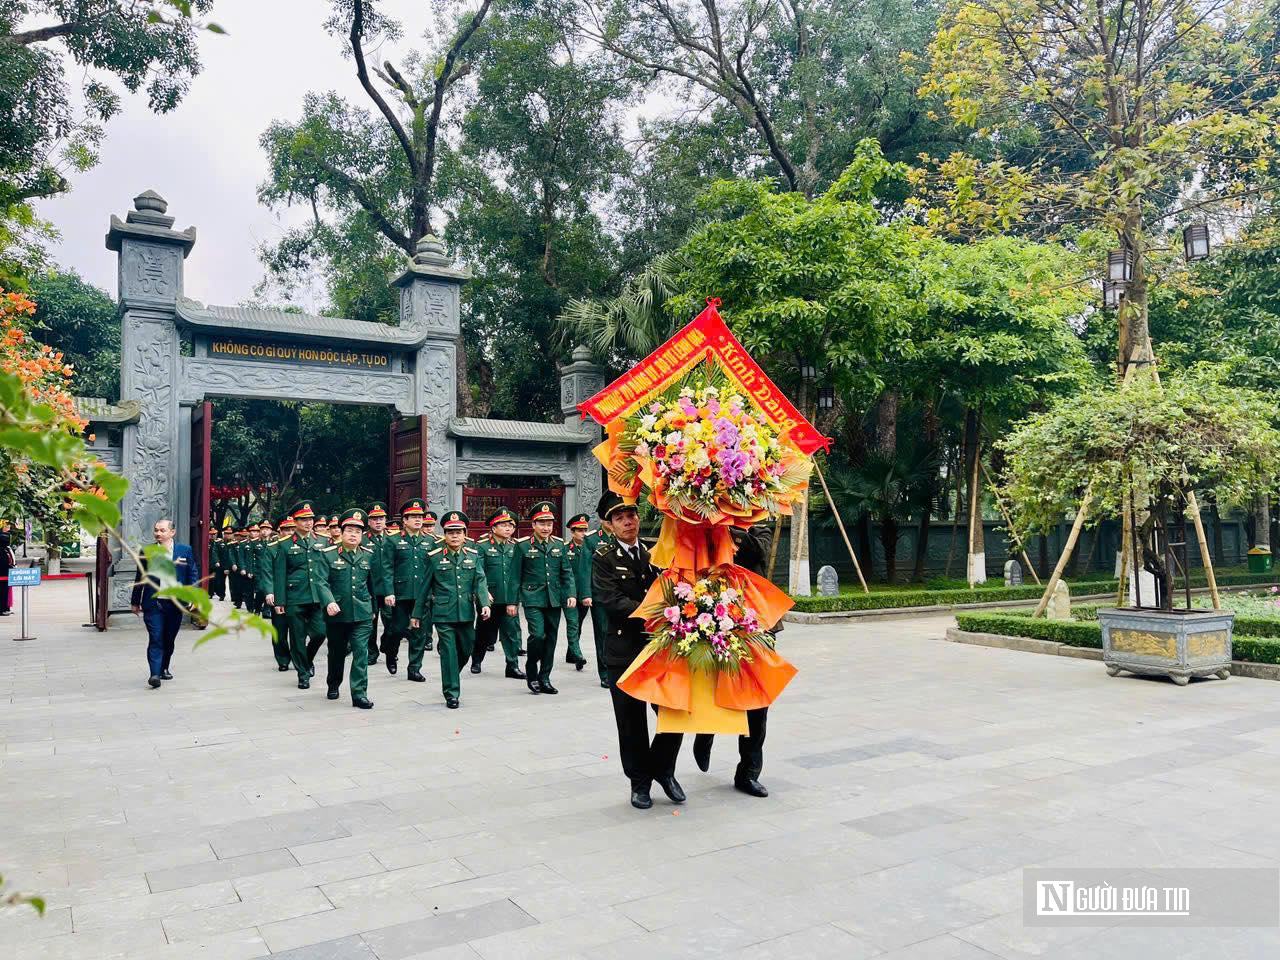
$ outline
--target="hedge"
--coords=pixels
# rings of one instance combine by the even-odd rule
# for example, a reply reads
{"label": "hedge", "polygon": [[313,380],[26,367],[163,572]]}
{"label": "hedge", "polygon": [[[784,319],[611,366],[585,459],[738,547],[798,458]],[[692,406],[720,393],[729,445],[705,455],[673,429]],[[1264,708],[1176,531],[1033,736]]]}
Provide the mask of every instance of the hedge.
{"label": "hedge", "polygon": [[[805,613],[819,613],[885,609],[940,605],[948,606],[1020,600],[1038,600],[1043,593],[1043,587],[1032,583],[1017,587],[985,587],[956,589],[850,592],[831,597],[820,596],[794,597],[793,611]],[[1217,582],[1221,586],[1267,584],[1276,583],[1276,573],[1237,573],[1220,575]],[[1069,587],[1074,595],[1113,593],[1119,588],[1116,579],[1101,579],[1094,581],[1070,582]],[[1193,586],[1205,586],[1203,577],[1193,578]]]}
{"label": "hedge", "polygon": [[[1034,619],[1024,614],[975,612],[957,614],[956,619],[960,630],[1010,636],[1019,636],[1056,642],[1079,647],[1101,648],[1101,627],[1096,621],[1086,622]],[[1233,658],[1242,661],[1280,665],[1280,618],[1262,617],[1237,617],[1233,634]]]}

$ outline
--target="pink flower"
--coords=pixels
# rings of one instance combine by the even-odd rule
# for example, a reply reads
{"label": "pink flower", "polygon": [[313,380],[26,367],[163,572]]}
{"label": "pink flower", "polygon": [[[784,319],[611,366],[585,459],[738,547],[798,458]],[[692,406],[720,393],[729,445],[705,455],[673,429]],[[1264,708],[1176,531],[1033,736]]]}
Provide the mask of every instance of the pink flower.
{"label": "pink flower", "polygon": [[711,626],[715,620],[710,613],[704,612],[697,617],[695,621],[699,628],[705,628]]}
{"label": "pink flower", "polygon": [[714,608],[714,615],[718,618],[726,617],[728,612],[727,607],[723,602],[718,602]]}
{"label": "pink flower", "polygon": [[674,588],[674,594],[678,597],[684,600],[689,600],[693,598],[694,592],[692,585],[686,582],[678,582]]}
{"label": "pink flower", "polygon": [[676,606],[669,606],[664,609],[663,614],[668,621],[673,624],[679,622],[680,618],[680,609]]}

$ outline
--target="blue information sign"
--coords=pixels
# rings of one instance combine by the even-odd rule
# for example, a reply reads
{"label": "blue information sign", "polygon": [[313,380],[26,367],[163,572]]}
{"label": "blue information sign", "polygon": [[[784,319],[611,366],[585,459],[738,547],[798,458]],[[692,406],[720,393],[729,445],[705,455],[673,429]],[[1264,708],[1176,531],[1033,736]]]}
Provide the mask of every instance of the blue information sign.
{"label": "blue information sign", "polygon": [[41,571],[39,567],[12,567],[8,575],[8,586],[13,587],[28,587],[40,585],[41,581]]}

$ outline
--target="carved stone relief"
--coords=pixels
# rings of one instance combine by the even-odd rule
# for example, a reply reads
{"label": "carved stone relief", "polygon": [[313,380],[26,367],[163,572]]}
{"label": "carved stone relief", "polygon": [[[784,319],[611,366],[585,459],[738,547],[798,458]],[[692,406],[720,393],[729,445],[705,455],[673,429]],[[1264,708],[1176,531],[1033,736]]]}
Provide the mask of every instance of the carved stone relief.
{"label": "carved stone relief", "polygon": [[140,419],[132,431],[132,442],[126,445],[126,470],[131,486],[124,504],[123,529],[127,538],[140,538],[157,519],[173,511],[171,479],[175,456],[176,426],[174,422],[173,383],[177,346],[172,327],[157,323],[140,323],[136,317],[129,317],[130,324],[135,334],[127,338],[123,358],[128,395],[124,398],[142,400]]}
{"label": "carved stone relief", "polygon": [[180,285],[181,251],[178,247],[126,242],[123,246],[120,264],[120,279],[122,299],[167,302],[176,301]]}
{"label": "carved stone relief", "polygon": [[414,413],[413,382],[411,375],[376,371],[338,371],[330,369],[184,357],[181,397],[186,402],[198,401],[211,394],[239,397],[260,397],[282,399],[311,399],[338,403],[383,404],[395,406],[400,413],[407,415]]}

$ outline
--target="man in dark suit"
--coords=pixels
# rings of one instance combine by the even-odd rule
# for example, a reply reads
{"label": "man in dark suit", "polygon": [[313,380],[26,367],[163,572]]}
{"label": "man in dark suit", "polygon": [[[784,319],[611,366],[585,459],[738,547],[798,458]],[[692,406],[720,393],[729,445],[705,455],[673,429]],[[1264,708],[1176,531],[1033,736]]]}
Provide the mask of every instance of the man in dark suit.
{"label": "man in dark suit", "polygon": [[[143,617],[148,633],[147,657],[150,670],[149,685],[153,688],[160,688],[162,680],[173,680],[169,668],[177,634],[185,611],[169,599],[157,598],[155,585],[143,578],[145,564],[137,573],[131,599],[132,612]],[[191,545],[175,543],[175,529],[172,520],[163,519],[155,523],[154,532],[156,543],[163,548],[174,566],[178,583],[184,585],[195,585],[199,582],[200,572]]]}
{"label": "man in dark suit", "polygon": [[9,524],[7,520],[0,520],[0,579],[0,616],[11,616],[11,589],[8,583],[9,572],[12,567],[13,558],[10,539]]}
{"label": "man in dark suit", "polygon": [[[601,546],[592,557],[593,601],[602,605],[607,615],[605,656],[609,677],[619,677],[648,643],[643,620],[631,617],[660,571],[650,563],[649,552],[638,540],[639,520],[634,502],[626,502],[610,490],[601,499],[597,512],[602,520],[611,520],[615,541]],[[656,780],[673,803],[683,803],[687,797],[674,776],[675,763],[683,738],[681,734],[656,734],[650,743],[645,703],[609,684],[618,733],[621,760],[624,772],[631,781],[631,804],[638,809],[651,808],[650,785]]]}
{"label": "man in dark suit", "polygon": [[[740,760],[734,778],[735,789],[754,797],[768,797],[768,791],[758,780],[763,766],[763,746],[766,736],[768,707],[747,710],[749,733],[738,738]],[[766,562],[771,543],[771,532],[766,524],[756,524],[748,530],[733,528],[731,532],[736,546],[735,564],[763,577],[766,573]],[[698,767],[704,772],[708,772],[714,738],[713,734],[696,734],[694,741],[693,754]],[[771,631],[775,635],[783,629],[780,621]]]}

